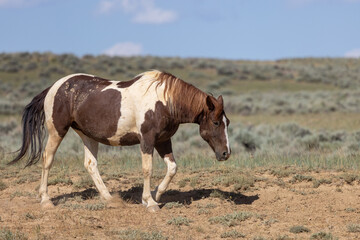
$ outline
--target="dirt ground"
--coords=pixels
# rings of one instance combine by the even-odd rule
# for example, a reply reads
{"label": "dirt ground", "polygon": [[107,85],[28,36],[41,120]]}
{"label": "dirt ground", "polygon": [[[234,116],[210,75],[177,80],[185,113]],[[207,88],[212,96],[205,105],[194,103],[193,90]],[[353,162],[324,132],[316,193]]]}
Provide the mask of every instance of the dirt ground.
{"label": "dirt ground", "polygon": [[[237,192],[231,183],[215,186],[212,182],[219,173],[201,171],[198,183],[192,185],[188,183],[180,187],[179,182],[198,173],[178,173],[161,200],[161,209],[156,213],[149,213],[140,203],[142,187],[133,183],[130,176],[106,180],[106,184],[114,195],[120,195],[126,205],[103,204],[94,188],[78,188],[63,183],[49,186],[49,192],[55,207],[48,210],[41,210],[36,189],[39,184],[39,176],[26,181],[19,181],[17,177],[8,176],[1,180],[7,187],[0,192],[0,229],[9,229],[13,235],[22,233],[30,239],[199,239],[217,239],[232,238],[255,239],[310,239],[321,232],[324,237],[319,239],[360,239],[360,181],[343,172],[310,172],[280,176],[273,173],[269,170],[263,171],[252,170],[250,174],[254,176],[254,184]],[[301,225],[310,231],[302,232],[290,229]],[[74,183],[78,176],[72,176]],[[238,216],[248,216],[243,218]]]}

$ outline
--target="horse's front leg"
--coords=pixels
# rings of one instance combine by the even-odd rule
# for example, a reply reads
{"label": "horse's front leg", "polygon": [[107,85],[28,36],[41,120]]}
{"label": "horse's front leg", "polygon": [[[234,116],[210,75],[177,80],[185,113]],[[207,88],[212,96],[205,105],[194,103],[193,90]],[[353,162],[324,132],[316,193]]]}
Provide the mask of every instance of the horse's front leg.
{"label": "horse's front leg", "polygon": [[156,145],[155,147],[159,154],[164,160],[167,166],[167,172],[163,180],[158,186],[156,189],[155,201],[159,201],[161,197],[161,196],[166,190],[170,182],[176,173],[177,169],[177,166],[172,151],[172,146],[171,141],[170,139],[165,142]]}
{"label": "horse's front leg", "polygon": [[160,209],[157,202],[154,200],[151,194],[151,190],[150,186],[151,186],[150,182],[152,174],[152,167],[153,151],[154,147],[150,145],[151,146],[144,144],[146,143],[142,143],[141,149],[142,157],[142,166],[144,178],[144,184],[142,198],[142,202],[147,208],[149,212],[155,212],[159,210]]}

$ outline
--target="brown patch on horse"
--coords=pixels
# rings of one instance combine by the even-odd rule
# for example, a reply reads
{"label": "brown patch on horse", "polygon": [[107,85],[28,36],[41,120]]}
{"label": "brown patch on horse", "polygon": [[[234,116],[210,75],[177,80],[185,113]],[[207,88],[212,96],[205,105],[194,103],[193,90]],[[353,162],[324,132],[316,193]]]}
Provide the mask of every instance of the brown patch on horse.
{"label": "brown patch on horse", "polygon": [[138,76],[136,77],[131,80],[117,83],[116,85],[120,88],[125,88],[129,87],[143,76]]}
{"label": "brown patch on horse", "polygon": [[166,141],[172,137],[175,133],[179,127],[179,123],[173,121],[173,118],[171,117],[169,109],[160,101],[156,102],[154,112],[153,110],[149,110],[145,113],[145,117],[144,121],[141,126],[140,130],[143,138],[143,142],[141,145],[142,152],[150,154],[155,143],[160,143]]}
{"label": "brown patch on horse", "polygon": [[105,79],[84,75],[79,75],[69,79],[60,87],[55,96],[54,105],[53,116],[54,125],[60,136],[64,136],[70,126],[82,132],[87,136],[105,144],[110,144],[107,138],[109,138],[116,133],[118,120],[121,115],[120,109],[121,105],[121,94],[119,91],[112,89],[101,91],[112,83]]}
{"label": "brown patch on horse", "polygon": [[141,135],[137,133],[136,133],[131,132],[127,133],[123,136],[120,138],[119,145],[122,146],[129,146],[137,144],[141,143],[140,142]]}
{"label": "brown patch on horse", "polygon": [[170,138],[169,140],[165,141],[166,142],[157,143],[155,146],[155,147],[158,152],[160,156],[160,157],[164,159],[165,157],[170,158],[168,159],[172,162],[175,162],[174,155],[173,157],[172,150],[172,146]]}

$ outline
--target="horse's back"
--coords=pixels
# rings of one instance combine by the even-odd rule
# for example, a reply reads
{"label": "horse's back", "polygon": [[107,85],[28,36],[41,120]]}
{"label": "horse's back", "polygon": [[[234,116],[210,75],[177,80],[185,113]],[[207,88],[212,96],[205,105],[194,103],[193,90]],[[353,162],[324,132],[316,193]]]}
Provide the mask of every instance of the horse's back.
{"label": "horse's back", "polygon": [[154,108],[157,101],[158,95],[154,93],[153,86],[149,85],[149,79],[139,76],[129,81],[124,82],[112,81],[86,74],[74,74],[65,77],[57,81],[50,89],[44,103],[45,107],[46,121],[49,128],[55,128],[59,136],[64,137],[70,126],[75,129],[96,140],[105,144],[116,145],[131,145],[139,143],[139,130],[140,125],[144,120],[145,112]]}

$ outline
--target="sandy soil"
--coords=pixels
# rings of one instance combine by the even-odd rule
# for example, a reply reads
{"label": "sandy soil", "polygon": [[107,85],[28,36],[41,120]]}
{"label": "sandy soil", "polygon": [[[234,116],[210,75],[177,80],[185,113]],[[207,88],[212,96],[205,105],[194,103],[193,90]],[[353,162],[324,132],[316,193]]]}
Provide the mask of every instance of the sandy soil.
{"label": "sandy soil", "polygon": [[[125,202],[125,206],[110,204],[104,206],[94,188],[75,189],[73,185],[66,185],[60,184],[49,186],[49,193],[56,208],[42,211],[35,188],[39,185],[38,176],[34,176],[26,181],[18,181],[17,177],[8,176],[1,181],[8,187],[0,192],[0,229],[9,228],[14,234],[18,231],[23,233],[30,239],[135,239],[152,235],[153,239],[213,239],[223,239],[225,235],[235,231],[244,235],[244,239],[290,239],[308,239],[314,234],[319,232],[330,233],[334,237],[341,239],[360,239],[360,232],[349,231],[349,225],[360,225],[360,184],[358,179],[349,183],[339,176],[345,173],[335,172],[308,172],[303,174],[319,179],[328,179],[326,182],[314,187],[314,181],[294,181],[294,174],[280,178],[267,171],[258,171],[254,170],[251,174],[256,180],[254,185],[245,191],[234,191],[233,185],[226,186],[214,186],[211,182],[217,173],[202,172],[199,183],[193,188],[189,184],[180,188],[178,182],[182,179],[192,177],[193,174],[178,173],[161,201],[163,207],[156,213],[149,213],[140,203],[142,188],[135,185],[128,178],[110,179],[105,182],[114,195],[120,195]],[[251,214],[249,218],[242,221],[233,219],[233,223],[221,221],[217,223],[213,221],[214,217],[230,214],[235,212],[247,212]],[[294,233],[290,232],[290,228],[296,226],[304,226],[311,232]],[[168,224],[173,218],[178,218],[179,222],[174,224]],[[172,206],[167,202],[178,202],[183,205]],[[185,219],[190,220],[188,225],[183,224]]]}

